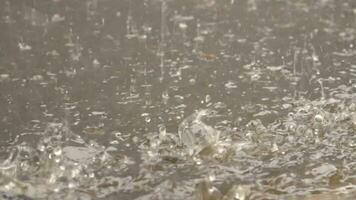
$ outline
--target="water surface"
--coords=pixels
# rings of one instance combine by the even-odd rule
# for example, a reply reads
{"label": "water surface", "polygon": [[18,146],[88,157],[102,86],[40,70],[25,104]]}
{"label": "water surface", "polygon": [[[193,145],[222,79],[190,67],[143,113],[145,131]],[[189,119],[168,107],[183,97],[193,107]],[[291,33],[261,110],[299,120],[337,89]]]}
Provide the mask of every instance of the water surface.
{"label": "water surface", "polygon": [[[0,190],[3,199],[40,199],[235,199],[283,199],[333,198],[355,199],[356,175],[355,171],[356,111],[355,99],[356,81],[356,5],[354,1],[318,0],[281,1],[277,0],[239,0],[223,1],[205,0],[189,1],[87,0],[17,1],[3,0],[0,4],[0,136]],[[191,155],[179,140],[178,129],[189,116],[202,109],[216,110],[215,116],[204,119],[204,123],[220,133],[219,141],[205,148],[203,152]]]}

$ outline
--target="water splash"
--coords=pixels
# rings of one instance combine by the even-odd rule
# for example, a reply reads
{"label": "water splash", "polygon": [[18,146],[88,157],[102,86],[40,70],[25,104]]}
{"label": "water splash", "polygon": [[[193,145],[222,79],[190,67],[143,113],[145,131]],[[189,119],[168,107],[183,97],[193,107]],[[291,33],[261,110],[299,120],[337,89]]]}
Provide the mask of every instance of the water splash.
{"label": "water splash", "polygon": [[191,154],[200,152],[204,147],[217,143],[219,139],[219,131],[204,122],[204,118],[213,117],[216,113],[216,111],[209,109],[202,109],[197,111],[183,120],[179,126],[178,131],[179,137],[182,144],[186,146]]}

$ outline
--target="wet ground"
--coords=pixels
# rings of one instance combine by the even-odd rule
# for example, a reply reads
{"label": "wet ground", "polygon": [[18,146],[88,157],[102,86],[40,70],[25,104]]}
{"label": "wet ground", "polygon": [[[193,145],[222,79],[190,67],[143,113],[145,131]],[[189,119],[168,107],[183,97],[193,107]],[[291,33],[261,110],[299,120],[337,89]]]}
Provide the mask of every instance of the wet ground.
{"label": "wet ground", "polygon": [[166,200],[301,199],[356,199],[356,2],[352,0],[299,0],[293,1],[271,0],[165,0],[140,1],[136,0],[59,0],[43,1],[1,0],[0,8],[0,199],[135,199],[139,200],[158,199]]}

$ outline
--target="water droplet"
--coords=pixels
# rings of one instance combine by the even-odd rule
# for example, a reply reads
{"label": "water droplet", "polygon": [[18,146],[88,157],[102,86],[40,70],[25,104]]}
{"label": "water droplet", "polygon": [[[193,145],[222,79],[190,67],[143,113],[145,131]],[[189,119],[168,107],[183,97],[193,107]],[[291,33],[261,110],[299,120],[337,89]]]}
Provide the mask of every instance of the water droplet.
{"label": "water droplet", "polygon": [[324,118],[322,115],[318,114],[316,115],[315,115],[314,119],[315,121],[320,123],[323,122]]}
{"label": "water droplet", "polygon": [[115,133],[114,134],[116,138],[121,138],[122,133],[121,132],[117,132]]}
{"label": "water droplet", "polygon": [[162,99],[164,104],[168,104],[167,103],[169,99],[169,94],[167,90],[164,90],[162,94]]}
{"label": "water droplet", "polygon": [[10,76],[9,74],[0,74],[0,82],[7,81],[9,80]]}
{"label": "water droplet", "polygon": [[46,147],[44,145],[40,145],[38,148],[38,150],[42,152],[45,151]]}
{"label": "water droplet", "polygon": [[33,48],[27,44],[26,44],[22,42],[20,42],[19,44],[18,42],[18,46],[21,51],[25,51],[30,50]]}
{"label": "water droplet", "polygon": [[48,180],[49,181],[47,182],[52,184],[56,182],[57,178],[55,174],[51,174]]}
{"label": "water droplet", "polygon": [[10,181],[9,183],[4,186],[5,190],[9,190],[10,191],[11,190],[16,186],[14,182]]}
{"label": "water droplet", "polygon": [[71,173],[71,177],[73,177],[73,178],[78,176],[80,174],[81,170],[77,168],[76,168],[72,170]]}
{"label": "water droplet", "polygon": [[261,78],[260,74],[256,73],[252,75],[251,76],[251,81],[256,81],[260,79]]}
{"label": "water droplet", "polygon": [[96,177],[95,176],[95,173],[91,172],[93,173],[89,173],[89,177],[92,178]]}
{"label": "water droplet", "polygon": [[193,85],[197,82],[196,81],[194,78],[191,78],[189,81],[190,84]]}
{"label": "water droplet", "polygon": [[145,119],[146,123],[150,123],[151,119],[149,116],[146,116]]}
{"label": "water droplet", "polygon": [[62,150],[61,147],[56,147],[53,151],[54,155],[59,156],[62,154]]}
{"label": "water droplet", "polygon": [[159,135],[160,139],[164,139],[165,138],[167,133],[166,132],[166,128],[164,124],[160,124],[162,125],[159,125]]}
{"label": "water droplet", "polygon": [[277,152],[279,149],[278,145],[275,143],[273,143],[272,147],[271,152]]}
{"label": "water droplet", "polygon": [[180,124],[178,128],[178,132],[181,143],[185,145],[192,154],[197,153],[205,147],[209,145],[213,144],[217,142],[219,138],[219,132],[209,125],[204,122],[204,119],[212,116],[216,114],[216,111],[209,109],[203,109],[196,112],[189,116]]}
{"label": "water droplet", "polygon": [[135,135],[132,139],[132,140],[134,143],[138,143],[139,142],[139,138],[136,136]]}
{"label": "water droplet", "polygon": [[210,173],[208,179],[211,183],[212,182],[216,180],[216,176],[214,174]]}
{"label": "water droplet", "polygon": [[75,188],[75,184],[71,182],[68,184],[68,188],[71,189]]}
{"label": "water droplet", "polygon": [[202,160],[200,158],[196,157],[194,157],[194,160],[197,165],[201,165],[202,164]]}
{"label": "water droplet", "polygon": [[183,30],[187,29],[188,25],[187,27],[187,24],[182,22],[183,23],[179,23],[179,28]]}
{"label": "water droplet", "polygon": [[206,95],[205,99],[205,103],[209,103],[211,100],[212,99],[210,95]]}

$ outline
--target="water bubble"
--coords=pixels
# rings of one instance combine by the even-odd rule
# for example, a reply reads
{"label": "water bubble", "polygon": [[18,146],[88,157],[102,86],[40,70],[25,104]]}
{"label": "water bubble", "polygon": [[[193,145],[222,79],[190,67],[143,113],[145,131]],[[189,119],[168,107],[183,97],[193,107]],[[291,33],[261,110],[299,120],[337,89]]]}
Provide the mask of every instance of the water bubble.
{"label": "water bubble", "polygon": [[314,119],[315,121],[320,123],[323,122],[324,118],[322,115],[318,114],[316,115],[315,115]]}
{"label": "water bubble", "polygon": [[116,138],[121,138],[122,133],[121,132],[117,132],[115,133],[114,134]]}
{"label": "water bubble", "polygon": [[54,155],[59,156],[62,154],[62,148],[60,147],[56,147],[53,151]]}

